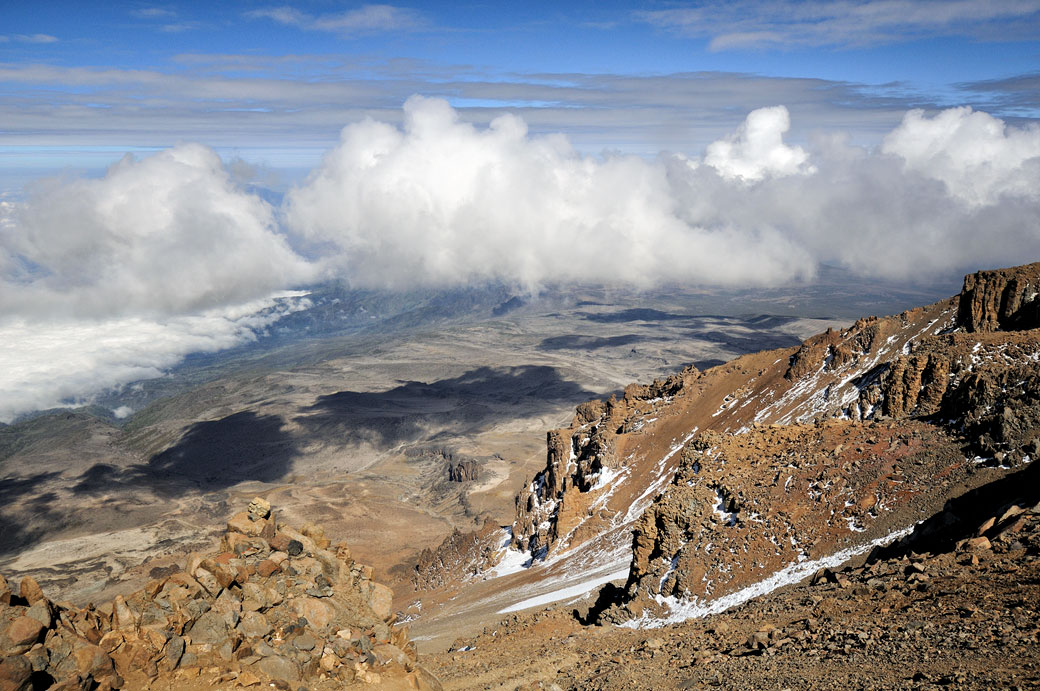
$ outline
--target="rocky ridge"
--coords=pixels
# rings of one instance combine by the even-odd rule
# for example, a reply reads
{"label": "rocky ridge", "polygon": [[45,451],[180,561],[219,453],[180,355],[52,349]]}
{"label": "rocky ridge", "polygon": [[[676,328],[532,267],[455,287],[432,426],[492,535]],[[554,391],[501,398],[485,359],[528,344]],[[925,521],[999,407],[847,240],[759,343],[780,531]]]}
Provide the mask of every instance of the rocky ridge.
{"label": "rocky ridge", "polygon": [[897,545],[875,551],[863,562],[820,571],[802,584],[755,599],[721,613],[652,630],[583,625],[587,612],[566,607],[512,615],[485,629],[481,635],[457,640],[450,651],[427,658],[447,689],[486,688],[547,689],[710,688],[755,689],[780,687],[814,689],[853,688],[918,689],[953,688],[1030,688],[1040,685],[1040,630],[1035,623],[1040,604],[1040,495],[1036,467],[1030,466],[950,503]]}
{"label": "rocky ridge", "polygon": [[[1032,461],[1040,447],[1040,319],[1030,318],[1037,295],[1030,286],[1039,267],[1034,265],[1018,271],[982,272],[966,277],[955,322],[938,332],[920,336],[861,375],[855,403],[830,410],[830,422],[743,430],[736,434],[702,431],[686,444],[671,484],[637,522],[633,532],[633,558],[622,602],[602,614],[610,621],[661,616],[736,591],[792,565],[878,540],[934,513],[946,499]],[[791,357],[785,379],[797,382],[829,370],[839,371],[893,339],[892,332],[911,319],[907,313],[897,318],[861,320],[845,333],[829,332],[807,342]],[[1000,326],[1012,323],[1017,330],[1004,332]]]}
{"label": "rocky ridge", "polygon": [[[663,598],[708,600],[751,585],[786,565],[810,561],[841,550],[869,549],[870,544],[931,515],[950,497],[990,481],[1036,457],[1040,443],[1040,325],[1036,307],[1039,264],[969,275],[960,295],[891,317],[861,319],[847,329],[829,330],[793,348],[747,355],[704,372],[691,368],[648,386],[629,386],[622,397],[582,404],[568,428],[547,433],[547,465],[516,497],[516,522],[505,532],[454,539],[450,560],[432,551],[418,589],[462,581],[508,554],[513,563],[553,563],[554,575],[571,569],[576,579],[598,562],[621,559],[630,564],[624,605],[607,613],[617,621],[661,608]],[[495,540],[507,541],[510,549],[493,552]]]}
{"label": "rocky ridge", "polygon": [[97,607],[50,602],[33,579],[26,576],[15,589],[0,576],[0,690],[46,689],[193,688],[273,686],[288,689],[305,682],[308,688],[343,688],[376,684],[381,688],[440,688],[436,679],[419,664],[406,627],[395,626],[390,589],[372,580],[372,569],[354,561],[346,544],[332,545],[321,527],[309,523],[298,530],[276,521],[268,502],[258,497],[228,521],[219,554],[190,554],[184,568],[151,581],[144,589]]}

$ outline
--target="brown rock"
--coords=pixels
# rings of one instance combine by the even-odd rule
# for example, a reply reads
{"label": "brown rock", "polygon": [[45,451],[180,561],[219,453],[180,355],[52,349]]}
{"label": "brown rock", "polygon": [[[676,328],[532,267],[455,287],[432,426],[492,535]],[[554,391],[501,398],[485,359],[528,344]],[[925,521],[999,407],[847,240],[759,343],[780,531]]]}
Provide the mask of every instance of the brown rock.
{"label": "brown rock", "polygon": [[266,559],[258,564],[256,568],[256,572],[261,578],[266,578],[273,574],[282,570],[280,566],[270,559]]}
{"label": "brown rock", "polygon": [[332,607],[322,599],[310,597],[301,597],[292,599],[288,603],[290,608],[295,612],[297,616],[305,617],[312,627],[317,630],[325,629],[332,621],[335,613]]}
{"label": "brown rock", "polygon": [[45,598],[41,588],[35,579],[30,576],[26,576],[21,582],[20,587],[20,596],[26,600],[31,605]]}
{"label": "brown rock", "polygon": [[246,512],[240,512],[227,521],[227,532],[236,532],[251,537],[260,537],[264,530],[264,521],[258,521],[251,519],[250,514]]}
{"label": "brown rock", "polygon": [[137,618],[127,604],[123,596],[119,595],[113,600],[113,607],[112,622],[114,627],[124,629],[136,627],[137,622]]}
{"label": "brown rock", "polygon": [[236,686],[247,687],[257,686],[261,684],[260,678],[255,674],[247,670],[240,674],[236,680]]}
{"label": "brown rock", "polygon": [[223,588],[228,588],[237,581],[237,573],[228,563],[230,555],[221,561],[220,557],[214,559],[204,559],[201,563],[196,571],[196,577],[199,577],[199,570],[203,570],[212,574],[218,584]]}
{"label": "brown rock", "polygon": [[276,532],[275,535],[268,540],[270,546],[273,551],[285,552],[291,539],[291,538],[281,532]]}
{"label": "brown rock", "polygon": [[18,655],[27,652],[40,637],[45,628],[41,622],[31,617],[22,615],[16,618],[9,624],[0,639],[0,643],[3,647],[3,655]]}
{"label": "brown rock", "polygon": [[259,521],[267,519],[271,514],[271,504],[266,500],[260,497],[255,497],[248,506],[247,511],[248,515],[255,521]]}
{"label": "brown rock", "polygon": [[13,594],[10,586],[4,577],[0,574],[0,605],[4,606],[9,605]]}
{"label": "brown rock", "polygon": [[240,533],[227,533],[224,538],[224,543],[228,551],[238,555],[251,555],[261,553],[265,553],[270,550],[268,543],[262,537],[250,537]]}
{"label": "brown rock", "polygon": [[992,547],[989,539],[985,537],[976,537],[963,540],[957,543],[956,548],[958,551],[973,552],[978,552],[988,550]]}
{"label": "brown rock", "polygon": [[75,649],[74,654],[77,670],[81,677],[92,677],[96,679],[114,674],[113,661],[101,648],[95,645],[85,645]]}
{"label": "brown rock", "polygon": [[368,603],[375,614],[385,621],[389,619],[392,613],[392,609],[393,591],[388,587],[378,583],[369,583]]}
{"label": "brown rock", "polygon": [[0,688],[4,691],[27,691],[32,688],[31,677],[33,670],[30,662],[22,654],[0,658]]}

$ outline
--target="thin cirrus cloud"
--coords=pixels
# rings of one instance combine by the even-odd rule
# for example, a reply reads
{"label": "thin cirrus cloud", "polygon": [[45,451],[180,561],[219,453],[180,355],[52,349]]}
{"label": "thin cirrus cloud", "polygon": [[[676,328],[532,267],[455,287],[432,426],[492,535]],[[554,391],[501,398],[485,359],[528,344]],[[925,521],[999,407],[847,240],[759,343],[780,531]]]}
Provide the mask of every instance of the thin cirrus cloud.
{"label": "thin cirrus cloud", "polygon": [[834,46],[863,46],[899,42],[926,37],[957,35],[990,40],[1032,39],[1040,27],[1040,3],[1036,0],[1011,0],[995,3],[984,0],[837,0],[810,2],[779,0],[768,2],[739,0],[735,2],[709,2],[692,6],[637,12],[634,16],[638,20],[691,37],[709,39],[709,49],[717,51],[752,48],[788,48]]}
{"label": "thin cirrus cloud", "polygon": [[427,24],[422,15],[413,9],[381,4],[372,4],[344,12],[318,15],[308,14],[289,6],[253,10],[246,13],[247,17],[253,19],[269,19],[284,25],[294,26],[307,30],[328,32],[346,35],[391,31],[411,31],[424,28]]}
{"label": "thin cirrus cloud", "polygon": [[58,42],[58,38],[52,35],[40,33],[34,34],[0,35],[0,43],[4,43],[13,41],[22,43],[35,44],[46,44]]}

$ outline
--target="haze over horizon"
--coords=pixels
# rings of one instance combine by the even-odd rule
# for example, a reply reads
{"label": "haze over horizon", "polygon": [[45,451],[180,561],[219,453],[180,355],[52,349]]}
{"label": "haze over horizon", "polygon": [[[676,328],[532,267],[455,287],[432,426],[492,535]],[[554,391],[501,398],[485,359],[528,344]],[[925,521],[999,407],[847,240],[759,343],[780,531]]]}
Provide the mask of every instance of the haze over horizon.
{"label": "haze over horizon", "polygon": [[232,2],[208,9],[186,4],[17,3],[4,9],[0,52],[0,360],[0,421],[28,410],[87,400],[96,391],[158,374],[192,352],[212,352],[244,341],[285,312],[307,307],[295,290],[332,278],[380,290],[503,283],[529,293],[549,284],[597,283],[645,288],[671,283],[753,288],[811,281],[823,262],[877,282],[935,280],[971,270],[1040,260],[1040,0],[832,2],[580,3],[515,7]]}

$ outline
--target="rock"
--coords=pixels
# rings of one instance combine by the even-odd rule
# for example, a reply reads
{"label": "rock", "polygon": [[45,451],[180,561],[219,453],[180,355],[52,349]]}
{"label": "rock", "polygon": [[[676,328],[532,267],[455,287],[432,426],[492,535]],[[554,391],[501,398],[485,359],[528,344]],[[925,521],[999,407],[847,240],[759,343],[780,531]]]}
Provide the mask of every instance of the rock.
{"label": "rock", "polygon": [[985,537],[975,537],[959,541],[956,545],[957,552],[979,552],[989,550],[992,546],[989,539]]}
{"label": "rock", "polygon": [[409,658],[401,649],[394,645],[387,643],[373,646],[372,653],[380,664],[386,664],[392,662],[405,666],[409,663]]}
{"label": "rock", "polygon": [[95,645],[85,645],[76,649],[73,654],[75,658],[77,671],[81,677],[91,677],[97,679],[114,674],[113,661],[101,648]]}
{"label": "rock", "polygon": [[261,554],[269,551],[269,544],[261,537],[250,537],[237,532],[235,533],[227,533],[225,537],[225,543],[228,551],[240,556],[247,555]]}
{"label": "rock", "polygon": [[292,681],[298,681],[300,678],[300,672],[296,665],[288,659],[282,656],[276,655],[270,657],[266,657],[258,662],[256,666],[262,673],[273,680]]}
{"label": "rock", "polygon": [[3,655],[19,655],[27,652],[40,637],[45,628],[41,622],[34,618],[24,615],[16,618],[9,624],[0,637],[0,643],[3,647]]}
{"label": "rock", "polygon": [[124,629],[134,628],[137,623],[137,618],[127,604],[123,596],[119,595],[114,598],[112,609],[112,622],[114,627]]}
{"label": "rock", "polygon": [[45,598],[41,598],[26,610],[25,614],[41,623],[45,629],[51,627],[53,619],[50,603]]}
{"label": "rock", "polygon": [[30,605],[34,604],[38,601],[44,599],[44,595],[41,588],[35,579],[30,576],[26,576],[21,582],[19,592],[20,596],[26,600]]}
{"label": "rock", "polygon": [[227,638],[228,632],[227,622],[223,615],[214,611],[210,611],[200,616],[188,633],[192,643],[206,643],[216,645],[222,642]]}
{"label": "rock", "polygon": [[299,650],[306,651],[314,650],[317,644],[317,642],[313,636],[309,633],[305,633],[299,636],[298,636],[293,639],[293,646]]}
{"label": "rock", "polygon": [[257,686],[261,684],[260,678],[255,674],[247,670],[241,673],[236,680],[235,686],[247,687]]}
{"label": "rock", "polygon": [[273,574],[282,570],[279,564],[269,559],[266,559],[258,564],[256,568],[256,573],[263,578],[267,578]]}
{"label": "rock", "polygon": [[251,537],[260,537],[264,531],[266,526],[264,521],[258,521],[252,518],[248,512],[240,512],[227,521],[227,532],[236,532]]}
{"label": "rock", "polygon": [[267,519],[271,513],[271,504],[266,500],[260,497],[255,497],[249,504],[247,508],[247,513],[253,521],[259,521]]}
{"label": "rock", "polygon": [[295,612],[297,616],[306,618],[309,623],[317,630],[321,630],[326,628],[331,623],[335,613],[332,607],[323,600],[311,597],[299,597],[289,601],[290,608]]}
{"label": "rock", "polygon": [[31,677],[33,671],[31,663],[23,655],[5,656],[0,661],[0,691],[28,691],[33,688]]}
{"label": "rock", "polygon": [[228,588],[237,581],[237,572],[227,564],[226,560],[222,562],[215,559],[207,558],[202,561],[196,571],[196,576],[198,579],[200,570],[211,573],[221,588]]}
{"label": "rock", "polygon": [[385,621],[389,619],[392,613],[392,608],[393,592],[389,587],[376,583],[370,583],[369,588],[368,603],[375,614]]}
{"label": "rock", "polygon": [[185,640],[179,636],[175,635],[170,638],[165,647],[164,652],[164,658],[163,662],[165,669],[172,670],[176,668],[180,662],[185,652]]}
{"label": "rock", "polygon": [[271,627],[266,617],[258,612],[249,612],[242,616],[237,628],[245,636],[251,638],[262,638],[268,635],[271,631]]}
{"label": "rock", "polygon": [[448,479],[452,482],[471,482],[478,479],[479,466],[475,460],[465,460],[455,463],[448,463]]}

